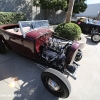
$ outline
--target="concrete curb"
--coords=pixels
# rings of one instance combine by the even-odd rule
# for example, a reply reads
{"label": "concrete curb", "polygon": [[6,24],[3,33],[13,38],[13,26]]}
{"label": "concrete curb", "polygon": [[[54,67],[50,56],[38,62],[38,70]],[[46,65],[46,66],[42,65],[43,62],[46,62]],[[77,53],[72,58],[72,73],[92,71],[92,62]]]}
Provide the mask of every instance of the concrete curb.
{"label": "concrete curb", "polygon": [[81,36],[81,40],[80,40],[76,42],[80,43],[80,49],[83,49],[85,47],[87,39],[86,41],[86,39],[84,35],[83,34],[82,32]]}

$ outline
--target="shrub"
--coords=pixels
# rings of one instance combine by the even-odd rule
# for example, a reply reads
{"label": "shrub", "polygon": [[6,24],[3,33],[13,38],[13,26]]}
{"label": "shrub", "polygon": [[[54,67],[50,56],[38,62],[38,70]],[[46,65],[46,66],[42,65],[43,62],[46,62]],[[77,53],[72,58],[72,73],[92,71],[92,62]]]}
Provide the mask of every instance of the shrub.
{"label": "shrub", "polygon": [[18,21],[26,20],[26,15],[22,13],[18,12],[20,13],[16,12],[0,12],[0,24],[10,24],[14,23],[12,24],[18,23]]}
{"label": "shrub", "polygon": [[0,25],[2,25],[2,22],[0,22]]}
{"label": "shrub", "polygon": [[55,29],[55,33],[56,32],[58,36],[68,39],[73,40],[79,40],[80,38],[81,32],[82,34],[81,29],[77,24],[73,23],[63,23],[59,24]]}

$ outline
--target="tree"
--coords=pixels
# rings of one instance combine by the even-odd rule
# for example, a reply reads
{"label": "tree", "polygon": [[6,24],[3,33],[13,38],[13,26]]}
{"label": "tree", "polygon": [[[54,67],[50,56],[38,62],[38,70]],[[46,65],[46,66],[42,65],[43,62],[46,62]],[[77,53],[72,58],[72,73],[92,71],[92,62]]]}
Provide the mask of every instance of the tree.
{"label": "tree", "polygon": [[47,19],[48,13],[49,11],[53,11],[53,22],[55,22],[54,17],[55,19],[56,11],[61,10],[65,10],[67,6],[67,0],[40,0],[40,2],[41,8],[46,10],[46,15],[45,19]]}
{"label": "tree", "polygon": [[73,12],[73,8],[75,0],[70,0],[68,5],[68,9],[66,15],[66,23],[72,22],[71,21],[72,14]]}
{"label": "tree", "polygon": [[40,5],[40,0],[32,0],[33,7],[34,6],[36,6],[36,20],[37,18],[37,7],[41,6]]}
{"label": "tree", "polygon": [[[81,12],[84,12],[86,10],[87,6],[88,5],[84,2],[87,0],[32,0],[35,2],[33,2],[36,7],[39,6],[46,11],[46,16],[45,19],[47,19],[48,13],[47,12],[51,11],[51,9],[54,13],[53,16],[53,20],[57,10],[62,10],[68,13],[71,13],[67,15],[68,20],[66,21],[69,22],[70,22],[71,16],[77,14]],[[38,6],[36,2],[38,1]],[[68,9],[69,7],[69,11]]]}
{"label": "tree", "polygon": [[67,6],[67,1],[65,0],[40,0],[41,7],[42,9],[55,10],[55,11],[60,10],[65,10]]}
{"label": "tree", "polygon": [[[86,0],[74,0],[73,13],[73,15],[78,14],[85,11],[87,7],[87,6],[86,2],[85,4]],[[65,11],[69,10],[68,9],[68,7],[66,7]],[[68,4],[70,3],[68,2],[72,0],[67,0]]]}
{"label": "tree", "polygon": [[84,12],[86,10],[87,6],[88,5],[84,2],[87,0],[75,0],[75,2],[73,10],[73,15],[78,14],[81,12]]}
{"label": "tree", "polygon": [[67,0],[68,2],[68,8],[64,9],[67,11],[66,17],[66,21],[67,23],[72,21],[71,20],[72,15],[79,14],[77,13],[84,12],[86,10],[87,6],[88,5],[84,2],[87,0]]}

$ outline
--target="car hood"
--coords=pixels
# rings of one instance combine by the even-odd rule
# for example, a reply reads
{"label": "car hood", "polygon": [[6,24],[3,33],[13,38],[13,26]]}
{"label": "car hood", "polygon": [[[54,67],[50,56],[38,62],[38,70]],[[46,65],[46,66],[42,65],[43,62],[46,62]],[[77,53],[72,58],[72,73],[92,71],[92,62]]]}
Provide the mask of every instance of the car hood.
{"label": "car hood", "polygon": [[43,35],[47,33],[53,32],[53,31],[47,28],[37,28],[39,29],[35,29],[30,32],[29,31],[26,35],[26,37],[36,39]]}

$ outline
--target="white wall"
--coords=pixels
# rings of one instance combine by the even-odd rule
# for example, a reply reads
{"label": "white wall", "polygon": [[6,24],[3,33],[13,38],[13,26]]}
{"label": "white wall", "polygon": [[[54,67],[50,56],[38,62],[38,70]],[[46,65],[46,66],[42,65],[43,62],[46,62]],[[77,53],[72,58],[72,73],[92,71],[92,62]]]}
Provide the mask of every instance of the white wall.
{"label": "white wall", "polygon": [[75,15],[78,17],[97,17],[98,10],[99,12],[100,10],[100,3],[96,3],[98,4],[89,4],[85,12]]}

